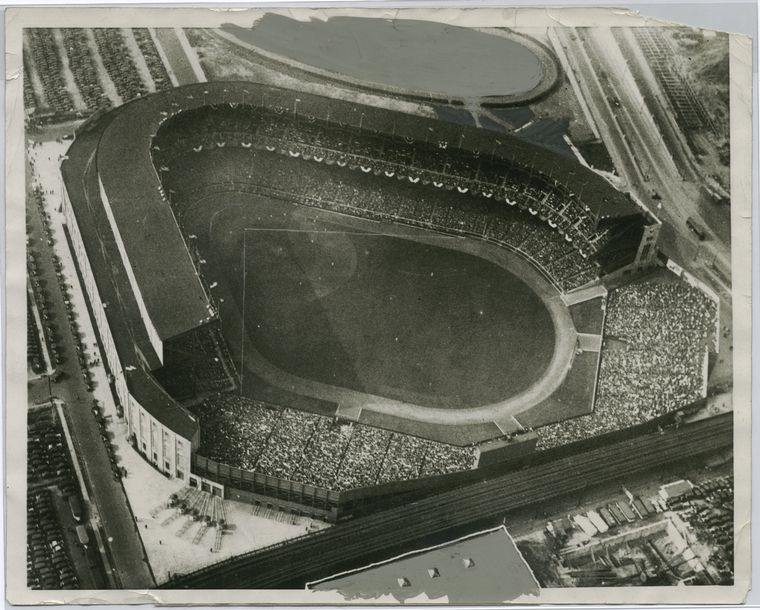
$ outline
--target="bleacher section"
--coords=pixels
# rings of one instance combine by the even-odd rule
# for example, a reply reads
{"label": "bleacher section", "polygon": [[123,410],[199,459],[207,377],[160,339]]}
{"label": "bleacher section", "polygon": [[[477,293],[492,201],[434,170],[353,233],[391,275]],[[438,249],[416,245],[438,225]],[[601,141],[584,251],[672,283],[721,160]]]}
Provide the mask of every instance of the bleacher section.
{"label": "bleacher section", "polygon": [[286,408],[273,407],[233,394],[219,394],[194,408],[203,431],[199,453],[213,460],[266,475],[291,480],[326,489],[343,490],[467,470],[475,466],[475,449],[448,445],[355,423],[343,423],[332,418]]}
{"label": "bleacher section", "polygon": [[189,110],[173,117],[155,141],[161,153],[155,157],[162,166],[173,161],[164,146],[172,142],[175,154],[182,154],[192,149],[199,152],[229,145],[268,151],[291,158],[298,158],[347,168],[356,172],[417,183],[486,199],[494,198],[509,205],[514,205],[543,220],[555,231],[574,246],[584,258],[594,257],[607,245],[610,228],[600,229],[600,221],[610,216],[620,217],[639,213],[634,204],[612,207],[602,200],[594,211],[581,201],[580,195],[571,191],[557,180],[534,166],[535,159],[497,157],[480,151],[463,150],[448,141],[428,142],[410,141],[404,138],[310,117],[299,118],[277,105],[271,110],[239,105],[220,105]]}
{"label": "bleacher section", "polygon": [[392,189],[376,178],[360,172],[348,172],[337,166],[323,166],[263,151],[243,148],[231,142],[229,146],[219,147],[198,154],[192,148],[176,151],[168,145],[160,145],[160,154],[154,150],[154,161],[170,171],[164,171],[166,189],[173,191],[173,201],[183,202],[195,200],[202,194],[236,189],[361,217],[408,224],[447,233],[472,236],[490,241],[519,252],[533,261],[558,288],[565,291],[581,286],[598,278],[599,270],[597,263],[584,257],[571,243],[546,223],[503,202],[466,197],[458,193],[402,182],[394,183]]}

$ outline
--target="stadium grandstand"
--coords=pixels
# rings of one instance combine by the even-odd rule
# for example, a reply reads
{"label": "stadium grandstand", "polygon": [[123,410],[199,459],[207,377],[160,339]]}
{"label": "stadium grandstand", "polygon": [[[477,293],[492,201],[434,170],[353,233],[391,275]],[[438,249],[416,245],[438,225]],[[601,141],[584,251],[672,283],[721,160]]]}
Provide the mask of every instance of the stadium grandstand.
{"label": "stadium grandstand", "polygon": [[[63,163],[67,229],[98,330],[115,395],[124,413],[132,446],[160,472],[216,494],[336,521],[345,506],[380,495],[413,490],[418,483],[434,489],[492,460],[484,445],[434,440],[421,434],[336,416],[335,406],[306,404],[281,392],[275,400],[261,401],[241,393],[241,371],[220,318],[220,303],[203,271],[205,262],[188,225],[189,205],[200,191],[224,199],[232,190],[313,209],[491,243],[528,259],[567,304],[588,291],[596,305],[593,335],[616,348],[609,357],[579,343],[573,359],[591,376],[580,381],[588,408],[579,415],[590,418],[598,373],[603,420],[598,433],[645,422],[702,396],[703,359],[694,356],[678,373],[678,383],[647,412],[654,390],[636,397],[643,405],[632,418],[622,417],[622,396],[636,387],[622,371],[643,374],[654,366],[663,371],[683,353],[704,353],[716,313],[694,289],[650,283],[614,289],[605,308],[602,280],[655,266],[660,223],[644,209],[590,170],[573,161],[505,135],[282,89],[240,82],[216,82],[169,89],[141,97],[109,111],[99,111],[81,125]],[[584,439],[572,424],[529,411],[513,420],[518,436],[532,439],[525,447],[551,447]],[[659,339],[657,361],[643,362],[660,328],[669,325],[681,340]],[[491,432],[508,447],[513,433]],[[685,296],[690,308],[679,310],[678,301]],[[669,382],[664,373],[655,385]]]}

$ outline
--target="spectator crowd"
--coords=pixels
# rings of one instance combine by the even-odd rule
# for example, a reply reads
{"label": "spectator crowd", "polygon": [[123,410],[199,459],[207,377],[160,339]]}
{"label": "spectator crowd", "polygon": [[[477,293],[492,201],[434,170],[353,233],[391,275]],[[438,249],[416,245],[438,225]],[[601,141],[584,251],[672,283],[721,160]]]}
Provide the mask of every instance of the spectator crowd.
{"label": "spectator crowd", "polygon": [[473,468],[475,464],[474,450],[443,444],[356,423],[341,422],[333,418],[287,408],[274,407],[234,394],[219,394],[196,407],[202,431],[200,453],[208,458],[243,469],[328,489],[341,490],[449,473]]}
{"label": "spectator crowd", "polygon": [[560,290],[570,290],[598,278],[598,264],[585,258],[575,246],[547,224],[528,212],[495,200],[463,196],[455,191],[424,188],[406,181],[397,181],[392,188],[371,173],[346,171],[338,165],[319,165],[238,145],[247,143],[241,136],[237,141],[207,137],[192,137],[158,141],[153,150],[153,163],[168,170],[162,172],[166,189],[176,193],[174,200],[183,200],[202,191],[227,188],[234,184],[236,189],[366,218],[412,225],[445,233],[464,235],[486,240],[519,252],[533,261]]}
{"label": "spectator crowd", "polygon": [[618,288],[609,294],[603,346],[594,411],[590,414],[537,429],[540,448],[550,448],[639,424],[681,408],[705,396],[707,350],[716,328],[717,305],[698,289],[684,283],[652,281]]}
{"label": "spectator crowd", "polygon": [[164,354],[164,365],[156,374],[164,388],[174,397],[202,396],[211,393],[216,393],[231,388],[234,384],[231,378],[234,368],[221,331],[217,325],[207,325],[165,343]]}
{"label": "spectator crowd", "polygon": [[[201,144],[213,148],[215,143],[250,146],[292,157],[345,167],[358,172],[430,185],[439,189],[500,201],[502,205],[516,205],[531,215],[540,217],[561,237],[575,244],[576,249],[586,258],[606,244],[606,231],[597,229],[594,215],[575,193],[567,192],[559,184],[523,159],[508,160],[459,148],[446,142],[420,142],[360,128],[337,121],[329,123],[310,115],[298,120],[297,107],[291,109],[278,106],[266,110],[250,106],[218,106],[211,109],[203,108],[187,111],[174,118],[173,138],[177,137],[194,146]],[[506,171],[510,179],[503,179]]]}

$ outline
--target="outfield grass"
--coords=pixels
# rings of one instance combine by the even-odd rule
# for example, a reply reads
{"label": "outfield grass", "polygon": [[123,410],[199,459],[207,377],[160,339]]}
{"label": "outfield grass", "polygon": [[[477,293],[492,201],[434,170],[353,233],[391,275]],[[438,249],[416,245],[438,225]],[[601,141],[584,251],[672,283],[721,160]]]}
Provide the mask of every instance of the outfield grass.
{"label": "outfield grass", "polygon": [[[296,208],[246,195],[235,195],[236,201],[245,203],[215,216],[213,235],[198,242],[209,265],[208,281],[224,282],[238,309],[244,311],[245,333],[268,361],[288,373],[307,379],[428,406],[448,408],[466,408],[496,402],[524,390],[540,378],[554,353],[554,326],[541,300],[518,278],[484,259],[445,248],[445,237],[436,246],[391,236],[346,230],[340,225],[300,213]],[[233,352],[241,342],[239,336],[227,336]],[[381,231],[383,225],[367,223],[370,230]]]}

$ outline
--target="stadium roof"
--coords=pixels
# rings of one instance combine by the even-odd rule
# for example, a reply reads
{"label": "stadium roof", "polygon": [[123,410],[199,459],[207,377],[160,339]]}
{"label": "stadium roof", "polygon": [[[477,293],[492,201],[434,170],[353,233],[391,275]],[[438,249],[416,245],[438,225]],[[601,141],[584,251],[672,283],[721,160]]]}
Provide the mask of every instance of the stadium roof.
{"label": "stadium roof", "polygon": [[97,168],[127,259],[124,263],[130,266],[149,317],[161,340],[165,340],[196,327],[211,318],[208,300],[170,206],[163,197],[158,176],[151,162],[150,149],[152,138],[158,128],[165,102],[160,95],[147,97],[123,107],[104,130],[97,153]]}
{"label": "stadium roof", "polygon": [[124,269],[121,264],[117,245],[100,198],[96,169],[92,163],[98,142],[105,127],[115,115],[109,114],[90,122],[85,129],[78,132],[75,144],[71,146],[61,168],[67,194],[76,218],[100,299],[104,305],[107,319],[130,393],[156,419],[186,439],[192,440],[197,436],[199,427],[196,419],[168,395],[148,371],[159,367],[161,364],[152,346]]}

